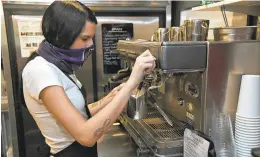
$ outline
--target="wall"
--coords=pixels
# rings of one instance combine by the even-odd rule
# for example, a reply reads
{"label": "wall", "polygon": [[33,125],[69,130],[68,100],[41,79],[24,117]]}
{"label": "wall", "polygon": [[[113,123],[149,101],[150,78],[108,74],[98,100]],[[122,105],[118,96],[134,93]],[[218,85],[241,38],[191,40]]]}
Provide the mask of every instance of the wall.
{"label": "wall", "polygon": [[200,5],[200,1],[172,1],[172,21],[171,25],[174,26],[179,26],[180,24],[180,22],[181,12],[188,9],[193,7],[198,6]]}

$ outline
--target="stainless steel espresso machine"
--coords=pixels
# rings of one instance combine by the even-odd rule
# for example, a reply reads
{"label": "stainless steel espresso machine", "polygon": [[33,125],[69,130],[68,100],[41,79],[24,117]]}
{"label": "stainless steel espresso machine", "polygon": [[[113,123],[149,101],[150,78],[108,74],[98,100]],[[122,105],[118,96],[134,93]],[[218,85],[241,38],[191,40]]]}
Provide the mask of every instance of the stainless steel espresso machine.
{"label": "stainless steel espresso machine", "polygon": [[153,89],[153,97],[160,108],[162,108],[170,118],[173,124],[172,126],[168,124],[164,117],[158,112],[149,99],[145,99],[147,106],[147,116],[139,120],[134,120],[128,117],[126,110],[122,113],[119,119],[139,147],[137,151],[138,156],[158,156],[162,157],[183,156],[183,134],[186,127],[201,131],[206,135],[212,138],[212,131],[215,126],[215,116],[221,112],[228,113],[234,120],[237,104],[241,79],[242,74],[260,74],[260,41],[255,40],[245,41],[191,41],[155,42],[139,40],[133,41],[119,41],[117,47],[121,60],[122,68],[129,68],[140,54],[148,49],[157,59],[157,66],[155,70],[155,77],[148,76],[143,79],[148,85],[153,86],[151,79],[158,79],[161,84]]}
{"label": "stainless steel espresso machine", "polygon": [[[206,68],[207,56],[207,46],[206,42],[161,42],[139,41],[119,41],[117,49],[120,54],[121,62],[122,60],[123,67],[129,67],[130,63],[134,62],[136,57],[146,50],[149,49],[152,54],[157,58],[157,66],[155,71],[161,71],[155,73],[157,79],[159,78],[161,82],[158,88],[153,88],[153,97],[158,105],[166,112],[173,124],[171,127],[160,113],[151,105],[152,101],[146,100],[148,107],[148,112],[147,116],[140,120],[133,120],[123,113],[119,119],[139,146],[138,153],[139,156],[183,156],[183,135],[186,125],[190,124],[200,128],[201,114],[201,95],[199,94],[202,80],[202,75]],[[179,84],[179,78],[184,78],[185,73],[195,77],[195,82],[185,83],[190,79],[183,79]],[[190,112],[189,119],[185,120],[186,114],[185,112],[188,107],[192,110],[193,116]],[[151,82],[151,77],[145,77],[144,82]],[[185,101],[192,103],[192,106],[187,106]],[[176,116],[175,112],[177,112],[181,116]],[[196,122],[194,117],[196,114]],[[182,89],[179,91],[179,87]]]}

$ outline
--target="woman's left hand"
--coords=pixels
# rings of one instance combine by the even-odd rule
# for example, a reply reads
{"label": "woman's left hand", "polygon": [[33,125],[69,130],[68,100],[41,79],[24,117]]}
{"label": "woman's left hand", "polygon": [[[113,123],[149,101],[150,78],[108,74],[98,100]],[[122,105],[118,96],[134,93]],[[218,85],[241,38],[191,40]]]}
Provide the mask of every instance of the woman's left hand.
{"label": "woman's left hand", "polygon": [[121,90],[124,85],[124,83],[116,87],[106,96],[100,100],[100,103],[102,103],[102,107],[104,105],[106,105],[111,102],[117,93]]}

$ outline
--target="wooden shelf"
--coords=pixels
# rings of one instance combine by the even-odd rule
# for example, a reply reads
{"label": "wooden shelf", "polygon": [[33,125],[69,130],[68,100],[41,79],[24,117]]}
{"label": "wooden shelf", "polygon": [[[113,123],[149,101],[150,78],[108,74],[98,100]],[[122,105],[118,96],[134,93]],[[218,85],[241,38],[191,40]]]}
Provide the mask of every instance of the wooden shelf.
{"label": "wooden shelf", "polygon": [[220,2],[219,2],[207,5],[206,5],[195,7],[192,8],[193,11],[220,11],[220,6],[224,5],[226,9],[226,11],[237,12],[247,14],[249,15],[260,16],[260,1],[256,1],[242,0],[225,0]]}

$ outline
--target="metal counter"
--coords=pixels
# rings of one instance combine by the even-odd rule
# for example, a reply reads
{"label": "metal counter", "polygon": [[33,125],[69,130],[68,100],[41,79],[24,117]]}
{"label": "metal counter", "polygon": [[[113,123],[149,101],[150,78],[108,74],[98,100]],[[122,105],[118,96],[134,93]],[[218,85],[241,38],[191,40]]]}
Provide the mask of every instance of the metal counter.
{"label": "metal counter", "polygon": [[136,151],[137,147],[135,143],[133,142],[132,142],[131,138],[127,132],[123,127],[118,124],[120,123],[113,123],[117,125],[114,125],[102,136],[98,142],[98,156],[101,157],[135,157],[137,156]]}

